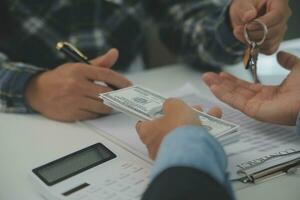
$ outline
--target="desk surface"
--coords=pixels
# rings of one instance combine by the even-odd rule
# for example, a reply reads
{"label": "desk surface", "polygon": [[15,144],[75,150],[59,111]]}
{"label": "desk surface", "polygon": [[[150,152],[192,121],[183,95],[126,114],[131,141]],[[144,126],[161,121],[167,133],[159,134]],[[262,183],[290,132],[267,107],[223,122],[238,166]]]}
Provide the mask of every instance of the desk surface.
{"label": "desk surface", "polygon": [[[35,191],[28,177],[28,173],[32,168],[37,166],[42,160],[49,161],[65,154],[65,152],[71,152],[79,147],[83,147],[95,142],[104,140],[101,136],[90,130],[75,123],[62,123],[50,120],[39,115],[5,114],[0,112],[0,145],[1,149],[0,154],[1,161],[0,174],[0,200],[26,199],[35,200],[41,199]],[[148,87],[160,92],[171,90],[182,85],[188,80],[195,86],[202,91],[203,95],[211,96],[211,94],[200,78],[200,73],[183,66],[171,66],[144,72],[127,75],[134,83]],[[240,187],[241,183],[235,184],[236,191],[237,199],[249,200],[258,199],[283,200],[281,199],[300,200],[300,194],[299,190],[300,182],[300,175],[285,175],[260,184],[254,185],[247,187]],[[249,74],[245,74],[240,65],[228,71],[233,71],[246,79],[250,78]]]}

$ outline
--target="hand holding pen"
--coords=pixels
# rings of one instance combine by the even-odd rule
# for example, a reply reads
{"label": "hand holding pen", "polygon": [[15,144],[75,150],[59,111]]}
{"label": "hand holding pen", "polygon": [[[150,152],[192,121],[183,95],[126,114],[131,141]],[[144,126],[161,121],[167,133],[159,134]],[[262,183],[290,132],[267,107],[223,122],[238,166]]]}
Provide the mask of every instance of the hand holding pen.
{"label": "hand holding pen", "polygon": [[[61,121],[68,121],[68,122],[93,118],[97,117],[100,115],[111,113],[111,109],[98,100],[97,95],[100,93],[104,93],[112,90],[113,89],[106,85],[111,84],[117,88],[123,88],[131,85],[130,81],[120,74],[110,69],[111,66],[115,63],[118,58],[118,50],[112,49],[104,55],[90,61],[91,64],[82,61],[74,63],[66,63],[56,67],[51,70],[43,72],[32,77],[26,85],[25,95],[26,101],[33,109],[49,118]],[[105,85],[96,84],[96,82],[102,82],[107,84]]]}
{"label": "hand holding pen", "polygon": [[[56,46],[57,50],[61,51],[66,56],[75,62],[79,62],[84,63],[90,65],[92,65],[93,64],[89,62],[88,57],[83,54],[80,50],[71,44],[67,42],[58,42]],[[108,83],[107,82],[107,86],[114,90],[120,89],[115,86]],[[118,57],[118,51],[115,49],[110,50],[115,54],[115,57]],[[115,62],[111,63],[105,65],[107,66],[113,66],[114,63],[115,65]],[[114,61],[117,61],[113,59],[111,59]],[[100,58],[97,59],[101,59],[101,56]]]}

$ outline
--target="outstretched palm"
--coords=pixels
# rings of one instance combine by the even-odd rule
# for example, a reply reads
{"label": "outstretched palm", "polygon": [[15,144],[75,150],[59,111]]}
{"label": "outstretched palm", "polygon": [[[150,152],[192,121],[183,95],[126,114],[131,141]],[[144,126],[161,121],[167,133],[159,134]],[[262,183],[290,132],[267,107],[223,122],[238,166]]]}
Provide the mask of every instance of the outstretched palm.
{"label": "outstretched palm", "polygon": [[222,101],[239,110],[249,116],[259,120],[274,123],[289,125],[294,125],[296,121],[297,115],[300,108],[300,60],[295,56],[281,52],[278,55],[278,62],[284,67],[291,70],[290,74],[286,78],[279,86],[265,86],[263,85],[250,83],[239,79],[227,73],[222,73],[218,74],[212,73],[206,73],[203,77],[204,80],[216,97]]}

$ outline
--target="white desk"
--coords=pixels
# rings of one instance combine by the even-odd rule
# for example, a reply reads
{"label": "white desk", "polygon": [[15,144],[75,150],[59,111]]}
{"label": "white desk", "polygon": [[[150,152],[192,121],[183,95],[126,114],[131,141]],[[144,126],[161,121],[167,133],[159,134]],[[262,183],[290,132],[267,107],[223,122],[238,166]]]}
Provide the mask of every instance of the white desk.
{"label": "white desk", "polygon": [[[114,149],[120,148],[112,144],[94,132],[75,123],[61,123],[50,120],[38,115],[26,115],[8,114],[0,113],[0,157],[1,161],[0,168],[0,200],[7,200],[26,199],[35,200],[42,199],[37,194],[32,185],[28,177],[28,172],[42,161],[50,161],[57,158],[78,148],[87,146],[97,142],[101,142],[110,146]],[[164,92],[180,86],[189,80],[206,95],[211,95],[206,86],[201,82],[200,73],[183,66],[171,66],[146,72],[132,74],[127,76],[136,83],[151,88],[160,92]],[[280,200],[284,199],[291,200],[300,200],[300,175],[294,175],[292,176],[282,176],[270,181],[244,188],[241,183],[235,185],[237,198],[242,200],[265,199]],[[239,67],[228,70],[248,78],[250,77]]]}

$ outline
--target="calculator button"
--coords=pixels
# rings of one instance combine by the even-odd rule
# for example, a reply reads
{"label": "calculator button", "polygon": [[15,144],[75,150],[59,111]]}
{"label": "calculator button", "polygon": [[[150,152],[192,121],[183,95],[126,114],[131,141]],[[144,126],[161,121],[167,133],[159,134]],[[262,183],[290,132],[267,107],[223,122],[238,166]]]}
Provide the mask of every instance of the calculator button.
{"label": "calculator button", "polygon": [[109,188],[117,192],[120,192],[127,191],[130,187],[128,184],[118,183],[114,184]]}
{"label": "calculator button", "polygon": [[88,187],[86,191],[92,193],[97,192],[102,190],[102,188],[100,187],[94,186],[90,186],[89,189]]}
{"label": "calculator button", "polygon": [[127,169],[133,165],[130,163],[124,163],[120,166],[124,169]]}
{"label": "calculator button", "polygon": [[107,179],[102,182],[102,183],[104,186],[108,186],[114,184],[116,181],[112,179]]}
{"label": "calculator button", "polygon": [[144,169],[142,170],[137,172],[136,175],[146,178],[149,178],[150,174],[150,171],[148,169]]}
{"label": "calculator button", "polygon": [[136,185],[144,180],[143,179],[143,178],[136,176],[131,176],[131,177],[127,179],[127,182],[132,185]]}
{"label": "calculator button", "polygon": [[97,197],[100,199],[102,198],[103,199],[108,199],[113,197],[117,195],[116,193],[106,190],[102,190],[102,191],[97,193],[96,196]]}
{"label": "calculator button", "polygon": [[131,166],[129,169],[129,171],[135,173],[143,170],[144,168],[137,166]]}
{"label": "calculator button", "polygon": [[121,173],[118,175],[118,177],[119,179],[123,179],[127,178],[130,174],[125,172]]}

